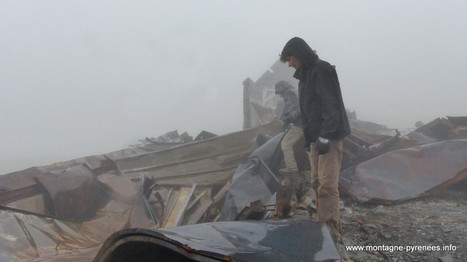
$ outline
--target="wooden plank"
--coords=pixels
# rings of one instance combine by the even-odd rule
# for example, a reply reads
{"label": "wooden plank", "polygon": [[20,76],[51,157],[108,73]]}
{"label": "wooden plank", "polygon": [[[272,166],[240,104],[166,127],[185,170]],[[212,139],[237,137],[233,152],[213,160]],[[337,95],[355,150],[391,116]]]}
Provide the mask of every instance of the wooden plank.
{"label": "wooden plank", "polygon": [[188,211],[186,215],[185,214],[184,225],[189,225],[198,223],[199,221],[209,208],[212,204],[212,200],[209,195],[210,195],[210,190],[206,190],[201,194],[200,194],[196,200],[191,203],[191,208],[186,209],[188,210]]}
{"label": "wooden plank", "polygon": [[212,204],[214,205],[218,203],[218,202],[224,198],[231,185],[231,181],[228,181],[219,191],[212,199]]}
{"label": "wooden plank", "polygon": [[34,195],[39,193],[39,189],[36,184],[32,184],[34,185],[31,185],[16,189],[0,193],[0,204],[5,204],[16,200]]}
{"label": "wooden plank", "polygon": [[117,167],[121,173],[140,172],[149,169],[153,169],[160,168],[166,165],[174,165],[178,163],[188,163],[194,161],[198,161],[202,159],[207,159],[227,154],[246,151],[247,156],[251,152],[250,143],[258,134],[272,135],[277,134],[282,128],[282,123],[275,121],[259,127],[245,130],[203,140],[185,144],[169,149],[161,151],[147,153],[122,159],[114,160]]}
{"label": "wooden plank", "polygon": [[178,226],[182,220],[189,202],[192,195],[193,195],[194,191],[196,188],[196,184],[193,184],[191,188],[189,187],[181,187],[178,193],[178,195],[176,199],[174,204],[168,213],[168,214],[164,222],[162,227],[166,228],[167,227]]}
{"label": "wooden plank", "polygon": [[210,193],[210,189],[206,189],[204,190],[194,199],[192,200],[194,201],[190,201],[189,205],[187,207],[188,212],[201,198]]}
{"label": "wooden plank", "polygon": [[230,180],[235,170],[231,169],[226,171],[211,173],[195,175],[177,177],[165,179],[158,179],[157,184],[161,186],[189,186],[195,182],[198,186],[206,186],[221,185],[226,183],[226,181]]}

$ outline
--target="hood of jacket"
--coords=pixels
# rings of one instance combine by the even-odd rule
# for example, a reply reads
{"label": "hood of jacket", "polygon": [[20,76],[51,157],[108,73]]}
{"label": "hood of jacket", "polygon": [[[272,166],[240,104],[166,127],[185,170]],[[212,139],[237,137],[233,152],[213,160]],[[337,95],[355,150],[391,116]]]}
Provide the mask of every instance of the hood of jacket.
{"label": "hood of jacket", "polygon": [[300,59],[302,66],[307,65],[313,64],[318,58],[318,56],[306,42],[302,39],[298,37],[294,37],[287,42],[282,51],[280,57],[281,62],[285,62],[287,57],[290,56],[294,56]]}

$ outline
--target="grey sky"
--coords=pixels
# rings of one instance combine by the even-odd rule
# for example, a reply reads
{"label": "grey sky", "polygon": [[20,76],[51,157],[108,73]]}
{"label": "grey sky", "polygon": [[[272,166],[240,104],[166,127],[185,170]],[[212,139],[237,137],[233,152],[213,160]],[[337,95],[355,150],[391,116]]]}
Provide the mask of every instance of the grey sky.
{"label": "grey sky", "polygon": [[202,130],[223,134],[242,129],[242,81],[249,77],[255,80],[275,62],[285,42],[296,35],[305,39],[321,58],[337,66],[346,107],[357,112],[359,118],[398,128],[412,127],[417,120],[427,122],[444,115],[466,115],[467,51],[467,1],[461,1],[245,1],[123,1],[119,0],[105,1],[46,1],[0,0],[0,91],[0,173],[8,172],[94,154],[100,154],[123,148],[141,138],[160,135],[175,129],[195,135]]}

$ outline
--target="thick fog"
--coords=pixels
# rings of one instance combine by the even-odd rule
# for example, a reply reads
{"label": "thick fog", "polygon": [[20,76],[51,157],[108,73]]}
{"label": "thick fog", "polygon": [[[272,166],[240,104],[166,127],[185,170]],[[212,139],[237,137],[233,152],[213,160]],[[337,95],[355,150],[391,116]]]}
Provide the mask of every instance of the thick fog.
{"label": "thick fog", "polygon": [[0,4],[0,91],[0,174],[95,154],[101,154],[124,148],[144,137],[156,137],[174,129],[195,136],[203,130],[219,134],[242,130],[243,120],[243,81],[249,76],[254,82],[274,63],[287,40],[295,36],[305,39],[321,58],[337,66],[346,107],[357,112],[358,118],[397,128],[412,127],[416,121],[428,122],[438,117],[466,115],[467,51],[467,1],[279,1],[185,1],[125,1],[119,0],[97,1],[85,0],[73,1],[43,0],[39,1],[3,0]]}

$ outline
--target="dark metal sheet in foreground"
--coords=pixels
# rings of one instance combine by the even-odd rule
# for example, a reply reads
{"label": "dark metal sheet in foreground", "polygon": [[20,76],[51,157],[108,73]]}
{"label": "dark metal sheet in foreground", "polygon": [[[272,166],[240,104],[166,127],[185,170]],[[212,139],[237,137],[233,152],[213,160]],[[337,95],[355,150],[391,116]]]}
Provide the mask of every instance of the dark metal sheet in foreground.
{"label": "dark metal sheet in foreground", "polygon": [[448,140],[400,150],[393,151],[382,155],[358,165],[354,170],[347,170],[341,175],[340,184],[345,191],[360,201],[364,202],[372,200],[383,202],[390,202],[404,200],[416,197],[433,189],[439,189],[461,181],[467,177],[467,139],[460,139],[458,140]]}
{"label": "dark metal sheet in foreground", "polygon": [[249,221],[217,222],[200,224],[163,229],[152,230],[144,229],[128,229],[117,232],[107,239],[94,261],[154,261],[157,257],[157,261],[266,261],[271,262],[294,261],[335,261],[340,259],[339,255],[327,227],[323,224],[306,219],[268,221]]}

